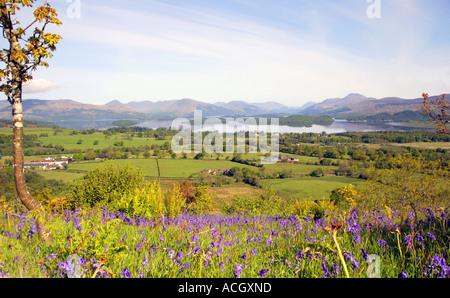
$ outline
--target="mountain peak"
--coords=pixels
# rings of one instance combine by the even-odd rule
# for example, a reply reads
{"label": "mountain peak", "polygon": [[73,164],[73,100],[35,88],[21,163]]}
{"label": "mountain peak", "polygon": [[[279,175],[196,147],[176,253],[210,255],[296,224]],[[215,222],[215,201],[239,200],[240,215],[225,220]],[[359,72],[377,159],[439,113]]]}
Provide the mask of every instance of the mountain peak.
{"label": "mountain peak", "polygon": [[347,95],[344,99],[368,99],[367,97],[358,93],[351,93]]}
{"label": "mountain peak", "polygon": [[119,101],[117,100],[113,100],[104,105],[109,106],[115,105],[119,105],[123,104]]}

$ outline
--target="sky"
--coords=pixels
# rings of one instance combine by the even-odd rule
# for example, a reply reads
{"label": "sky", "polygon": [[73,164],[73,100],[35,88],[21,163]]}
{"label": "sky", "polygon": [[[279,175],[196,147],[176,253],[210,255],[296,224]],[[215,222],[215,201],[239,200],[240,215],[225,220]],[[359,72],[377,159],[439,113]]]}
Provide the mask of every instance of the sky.
{"label": "sky", "polygon": [[[24,87],[24,98],[45,99],[70,99],[89,104],[104,104],[116,99],[123,103],[148,100],[155,101],[189,98],[210,103],[243,100],[250,102],[274,101],[290,106],[300,106],[309,101],[319,102],[329,98],[345,97],[348,93],[359,93],[369,97],[381,98],[386,97],[419,98],[424,92],[434,95],[450,92],[450,38],[450,1],[443,0],[195,0],[50,0],[51,5],[57,10],[63,26],[48,26],[48,31],[63,36],[47,68],[39,68],[34,74],[34,80]],[[0,46],[5,47],[4,40]]]}

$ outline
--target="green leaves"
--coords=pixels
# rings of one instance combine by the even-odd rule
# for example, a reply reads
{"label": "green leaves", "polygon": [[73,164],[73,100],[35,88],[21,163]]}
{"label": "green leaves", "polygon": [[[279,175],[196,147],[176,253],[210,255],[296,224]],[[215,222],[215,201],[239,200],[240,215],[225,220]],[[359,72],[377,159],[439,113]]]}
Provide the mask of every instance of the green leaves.
{"label": "green leaves", "polygon": [[[58,26],[62,24],[58,17],[56,10],[51,7],[49,3],[45,2],[44,5],[37,7],[33,13],[34,19],[28,26],[24,27],[19,26],[20,22],[16,17],[16,13],[23,7],[31,7],[35,1],[33,0],[11,0],[7,1],[0,1],[0,25],[3,29],[3,36],[8,42],[10,46],[6,49],[0,50],[0,61],[6,65],[0,71],[0,80],[7,81],[0,86],[0,91],[4,92],[10,100],[13,83],[18,81],[25,82],[32,79],[31,72],[37,69],[38,66],[48,67],[50,65],[44,59],[52,58],[52,54],[56,49],[56,44],[63,38],[59,35],[46,32],[47,26],[53,24]],[[30,29],[34,26],[39,24],[31,33]]]}

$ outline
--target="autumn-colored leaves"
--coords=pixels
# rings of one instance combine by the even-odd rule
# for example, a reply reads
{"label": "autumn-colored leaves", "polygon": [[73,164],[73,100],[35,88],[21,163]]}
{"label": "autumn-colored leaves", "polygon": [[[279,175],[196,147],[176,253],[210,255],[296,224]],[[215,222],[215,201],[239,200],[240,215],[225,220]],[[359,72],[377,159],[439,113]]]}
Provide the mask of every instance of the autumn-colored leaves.
{"label": "autumn-colored leaves", "polygon": [[449,122],[449,116],[448,112],[449,108],[449,102],[445,94],[435,99],[431,99],[428,94],[424,93],[422,96],[424,99],[423,105],[422,107],[431,122],[435,123],[436,127],[436,131],[439,133],[449,133],[449,130],[447,126]]}

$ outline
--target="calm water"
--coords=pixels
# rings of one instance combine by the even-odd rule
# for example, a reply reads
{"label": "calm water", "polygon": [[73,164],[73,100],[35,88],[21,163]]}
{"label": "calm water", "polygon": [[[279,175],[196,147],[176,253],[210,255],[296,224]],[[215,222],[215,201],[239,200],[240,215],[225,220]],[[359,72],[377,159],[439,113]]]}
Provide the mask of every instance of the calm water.
{"label": "calm water", "polygon": [[[320,133],[325,132],[328,134],[346,132],[350,131],[355,132],[378,131],[405,131],[424,130],[423,128],[405,127],[398,123],[378,123],[374,124],[364,123],[350,123],[345,120],[339,119],[335,119],[335,122],[329,126],[325,126],[315,125],[311,127],[301,127],[279,126],[279,133]],[[87,120],[83,121],[66,121],[55,124],[65,128],[79,130],[84,129],[93,129],[104,130],[113,127],[113,120]],[[155,129],[160,127],[164,127],[168,128],[172,126],[172,121],[149,120],[140,123],[138,126],[142,127]],[[226,128],[225,121],[224,124],[204,126],[202,130],[211,131],[224,131]],[[237,122],[233,122],[227,127],[232,130],[240,130],[244,129],[244,125]],[[250,131],[268,131],[262,127],[250,125],[248,127]]]}

